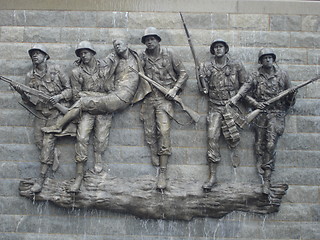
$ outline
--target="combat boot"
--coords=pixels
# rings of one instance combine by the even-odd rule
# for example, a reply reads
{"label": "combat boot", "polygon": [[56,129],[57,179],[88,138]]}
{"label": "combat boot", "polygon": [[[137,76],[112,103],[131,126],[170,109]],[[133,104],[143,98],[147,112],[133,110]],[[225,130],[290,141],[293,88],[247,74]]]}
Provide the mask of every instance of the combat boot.
{"label": "combat boot", "polygon": [[41,192],[44,182],[46,178],[46,174],[48,170],[49,166],[47,164],[43,163],[42,162],[40,171],[41,176],[39,180],[31,187],[30,191],[34,193],[36,193]]}
{"label": "combat boot", "polygon": [[271,171],[270,169],[266,169],[264,172],[263,177],[263,181],[262,192],[267,195],[270,193],[271,179]]}
{"label": "combat boot", "polygon": [[167,166],[168,156],[166,155],[161,155],[160,158],[160,171],[158,176],[157,185],[157,189],[160,190],[160,191],[165,189],[166,187],[166,180],[167,174],[166,176],[167,170]]}
{"label": "combat boot", "polygon": [[77,163],[76,167],[76,171],[77,175],[75,181],[70,187],[68,191],[69,192],[75,193],[80,191],[80,188],[84,174],[84,165],[81,161],[81,163]]}
{"label": "combat boot", "polygon": [[217,183],[216,174],[217,167],[217,163],[210,162],[209,165],[209,177],[208,181],[204,183],[202,187],[204,191],[210,191],[215,184]]}
{"label": "combat boot", "polygon": [[98,173],[102,172],[103,168],[102,167],[102,157],[101,153],[94,153],[95,159],[94,170],[97,174]]}

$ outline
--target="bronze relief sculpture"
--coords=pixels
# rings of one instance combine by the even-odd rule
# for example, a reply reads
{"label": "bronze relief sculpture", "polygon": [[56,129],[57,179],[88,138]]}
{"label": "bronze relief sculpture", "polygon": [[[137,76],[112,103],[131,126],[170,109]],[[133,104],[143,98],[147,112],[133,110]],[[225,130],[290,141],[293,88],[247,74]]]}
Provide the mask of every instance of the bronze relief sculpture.
{"label": "bronze relief sculpture", "polygon": [[[292,89],[288,75],[275,64],[276,54],[270,49],[260,49],[258,60],[261,65],[257,71],[248,75],[241,61],[229,54],[229,44],[222,39],[215,39],[210,46],[211,59],[201,64],[196,64],[199,91],[208,97],[207,132],[207,159],[209,167],[209,176],[207,182],[193,182],[185,179],[173,180],[167,188],[167,168],[171,152],[171,121],[175,118],[173,103],[178,103],[182,108],[196,123],[199,119],[199,115],[183,103],[179,95],[188,79],[187,71],[182,62],[172,50],[159,45],[162,39],[158,29],[149,26],[140,40],[147,48],[140,54],[129,48],[127,40],[119,39],[113,41],[113,52],[103,59],[99,60],[95,58],[96,50],[89,41],[80,42],[75,51],[78,59],[69,79],[60,68],[47,66],[49,56],[44,46],[38,45],[30,49],[29,53],[33,63],[33,69],[28,75],[28,86],[44,93],[45,103],[37,101],[19,85],[9,81],[20,93],[27,104],[35,108],[42,122],[35,126],[36,144],[41,146],[41,178],[34,182],[20,181],[20,194],[38,200],[51,200],[64,207],[85,207],[89,206],[129,212],[141,217],[189,220],[193,217],[220,217],[228,212],[239,210],[266,213],[278,211],[281,200],[287,189],[287,184],[270,184],[272,171],[274,166],[277,141],[284,131],[286,114],[295,101],[296,89],[316,79]],[[145,176],[130,179],[112,178],[103,169],[102,155],[108,144],[108,138],[114,113],[127,109],[130,105],[141,101],[140,117],[143,122],[145,140],[151,152],[151,162],[159,171],[157,178]],[[255,133],[255,152],[258,172],[263,178],[263,186],[249,183],[239,186],[230,182],[217,184],[217,167],[221,159],[219,140],[223,136],[230,150],[233,166],[237,167],[240,162],[238,147],[240,139],[240,129],[246,121],[253,126]],[[54,144],[58,136],[75,135],[75,131],[70,128],[74,122],[78,123],[76,135],[76,179],[61,181],[49,179],[44,182],[49,166],[56,167],[57,153]],[[89,135],[94,134],[94,170],[85,172],[85,164],[88,159]],[[241,99],[246,103],[253,112],[243,117],[236,107]],[[243,204],[243,199],[251,199],[250,204]],[[176,206],[176,201],[181,201],[183,207]],[[173,212],[172,205],[178,210]],[[213,206],[212,202],[220,203]],[[58,201],[54,196],[59,195]]]}

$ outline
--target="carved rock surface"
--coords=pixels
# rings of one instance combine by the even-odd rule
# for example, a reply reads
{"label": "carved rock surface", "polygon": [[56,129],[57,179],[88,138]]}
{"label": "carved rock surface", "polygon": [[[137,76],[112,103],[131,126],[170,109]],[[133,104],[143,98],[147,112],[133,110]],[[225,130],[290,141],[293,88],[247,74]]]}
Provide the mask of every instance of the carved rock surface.
{"label": "carved rock surface", "polygon": [[202,183],[194,181],[181,179],[168,181],[168,186],[166,191],[160,192],[155,189],[156,183],[155,177],[147,175],[136,178],[121,178],[108,176],[106,172],[98,174],[88,171],[85,175],[81,188],[81,193],[67,193],[68,186],[75,180],[58,181],[53,179],[47,178],[40,193],[33,194],[30,190],[35,181],[31,179],[25,179],[20,182],[20,195],[38,201],[50,201],[59,206],[69,208],[91,208],[106,209],[119,212],[132,214],[140,218],[169,219],[190,220],[194,217],[207,217],[220,218],[233,211],[244,211],[264,214],[277,212],[282,198],[288,188],[286,184],[273,185],[269,196],[261,193],[261,185],[257,184],[241,183],[221,183],[216,185],[211,192],[206,193],[202,191],[201,187]]}

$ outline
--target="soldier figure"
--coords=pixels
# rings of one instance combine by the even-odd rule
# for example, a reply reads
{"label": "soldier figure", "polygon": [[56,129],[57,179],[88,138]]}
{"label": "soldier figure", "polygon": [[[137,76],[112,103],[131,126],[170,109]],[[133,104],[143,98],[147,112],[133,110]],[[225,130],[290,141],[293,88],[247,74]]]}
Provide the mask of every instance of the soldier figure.
{"label": "soldier figure", "polygon": [[[40,100],[28,96],[17,89],[25,103],[35,108],[38,117],[34,118],[34,134],[36,146],[40,149],[41,153],[40,155],[41,169],[40,171],[41,177],[39,181],[35,183],[31,189],[32,192],[40,192],[42,188],[49,166],[54,165],[53,170],[56,170],[57,166],[56,166],[58,155],[55,146],[57,135],[50,133],[44,134],[41,130],[42,127],[49,126],[56,123],[62,116],[61,112],[54,106],[57,102],[65,106],[69,107],[68,101],[72,99],[72,92],[69,78],[62,70],[60,66],[56,65],[48,65],[47,61],[50,57],[45,47],[40,44],[36,44],[28,51],[33,64],[33,69],[27,73],[26,80],[26,85],[43,92],[51,97],[48,104],[40,101]],[[66,128],[59,136],[75,135],[75,128]]]}
{"label": "soldier figure", "polygon": [[152,86],[152,91],[144,100],[141,111],[141,118],[144,124],[145,137],[146,141],[150,148],[151,152],[151,161],[154,166],[160,166],[160,171],[157,182],[157,189],[162,190],[166,188],[166,172],[168,159],[171,154],[171,144],[170,137],[171,119],[174,113],[172,100],[181,89],[188,78],[185,68],[181,60],[176,57],[170,49],[160,47],[161,38],[156,28],[152,27],[148,27],[145,31],[144,35],[140,41],[147,46],[146,50],[141,55],[142,62],[144,70],[146,76],[159,83],[170,91],[165,95],[157,89]]}
{"label": "soldier figure", "polygon": [[[144,80],[140,80],[138,74],[130,70],[129,67],[131,67],[138,71],[142,71],[140,60],[136,52],[128,48],[127,42],[124,40],[115,40],[113,44],[115,52],[110,54],[103,62],[104,67],[100,69],[100,77],[103,78],[103,86],[109,92],[101,93],[83,92],[80,96],[79,100],[71,107],[64,117],[53,126],[42,128],[42,131],[50,133],[57,133],[61,132],[64,126],[72,120],[82,115],[87,114],[94,115],[111,114],[117,111],[123,110],[131,104],[135,103],[143,99],[146,94],[150,92],[150,87]],[[82,162],[77,162],[77,176],[76,181],[70,190],[75,192],[79,191],[84,172]]]}
{"label": "soldier figure", "polygon": [[[281,92],[291,87],[291,83],[287,73],[279,68],[275,63],[276,56],[272,50],[268,48],[264,48],[259,51],[258,61],[262,66],[258,68],[258,71],[253,73],[250,78],[251,96],[247,95],[246,100],[255,108],[264,110],[257,117],[254,122],[255,138],[255,151],[257,163],[257,169],[263,178],[263,191],[265,194],[269,194],[271,176],[271,172],[274,170],[275,154],[275,150],[278,139],[283,134],[285,125],[285,117],[289,107],[294,105],[296,91],[294,91],[285,97],[269,105],[265,102],[276,96]],[[248,89],[244,89],[241,93],[242,97]]]}
{"label": "soldier figure", "polygon": [[207,118],[208,130],[208,145],[207,158],[209,166],[209,179],[202,186],[205,191],[209,191],[216,182],[216,173],[217,165],[220,161],[221,156],[220,154],[219,139],[222,132],[228,144],[232,151],[233,162],[235,167],[239,157],[236,148],[240,139],[240,135],[234,120],[228,111],[230,103],[236,103],[241,96],[236,95],[239,89],[246,81],[246,72],[244,67],[241,62],[235,60],[231,60],[227,54],[229,50],[228,44],[223,39],[218,39],[213,41],[210,47],[210,51],[214,56],[212,60],[201,65],[199,79],[205,84],[204,89],[200,89],[201,92],[208,94],[209,100],[209,110]]}
{"label": "soldier figure", "polygon": [[[85,111],[80,118],[77,131],[77,140],[75,147],[76,175],[77,175],[75,183],[68,189],[72,192],[75,192],[79,190],[83,174],[84,163],[87,162],[90,133],[94,131],[94,139],[93,143],[94,149],[94,170],[98,173],[102,171],[102,155],[108,144],[109,136],[112,120],[112,113],[105,114],[93,115]],[[105,89],[103,73],[103,64],[95,58],[96,51],[91,43],[87,41],[81,41],[78,45],[75,51],[76,56],[80,58],[75,62],[77,66],[73,69],[70,77],[73,93],[73,100],[75,101],[79,100],[81,96],[93,96],[99,93],[105,93],[112,89]]]}

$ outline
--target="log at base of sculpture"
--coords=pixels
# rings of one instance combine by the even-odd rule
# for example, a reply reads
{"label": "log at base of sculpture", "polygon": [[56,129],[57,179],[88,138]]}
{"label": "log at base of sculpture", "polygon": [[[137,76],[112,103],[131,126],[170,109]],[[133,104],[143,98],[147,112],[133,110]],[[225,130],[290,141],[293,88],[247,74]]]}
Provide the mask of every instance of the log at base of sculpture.
{"label": "log at base of sculpture", "polygon": [[20,195],[29,198],[34,201],[50,201],[59,206],[67,208],[93,208],[104,209],[124,213],[128,213],[144,219],[161,219],[190,220],[194,217],[205,217],[220,218],[233,211],[242,211],[263,214],[276,213],[279,209],[282,197],[285,195],[289,185],[283,184],[272,185],[269,196],[262,193],[262,188],[260,184],[240,183],[219,183],[213,188],[211,192],[203,192],[201,187],[202,183],[190,180],[177,179],[169,181],[167,190],[162,193],[156,190],[156,179],[152,176],[147,175],[136,178],[127,178],[127,179],[110,176],[104,171],[99,174],[94,173],[89,170],[86,173],[79,193],[67,193],[68,186],[75,180],[58,181],[53,179],[47,178],[40,193],[34,194],[30,190],[35,181],[32,179],[25,179],[21,181],[19,187]]}

